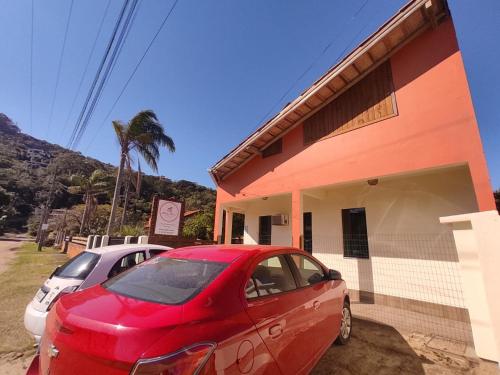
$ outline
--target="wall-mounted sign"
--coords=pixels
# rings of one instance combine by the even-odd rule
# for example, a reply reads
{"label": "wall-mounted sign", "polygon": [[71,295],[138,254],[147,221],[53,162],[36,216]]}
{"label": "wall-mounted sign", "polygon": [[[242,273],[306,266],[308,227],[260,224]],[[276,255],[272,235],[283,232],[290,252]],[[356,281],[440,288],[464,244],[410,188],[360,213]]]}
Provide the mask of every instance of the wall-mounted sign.
{"label": "wall-mounted sign", "polygon": [[156,213],[156,217],[154,229],[154,234],[159,235],[163,235],[178,236],[180,235],[179,231],[180,227],[182,211],[183,211],[182,203],[168,200],[159,199]]}

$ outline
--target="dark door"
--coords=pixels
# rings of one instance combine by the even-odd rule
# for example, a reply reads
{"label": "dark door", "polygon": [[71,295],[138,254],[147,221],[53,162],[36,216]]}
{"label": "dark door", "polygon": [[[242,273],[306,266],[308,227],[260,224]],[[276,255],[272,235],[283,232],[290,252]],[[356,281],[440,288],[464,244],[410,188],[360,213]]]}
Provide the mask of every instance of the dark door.
{"label": "dark door", "polygon": [[303,242],[304,250],[312,254],[312,213],[310,212],[304,212],[303,215]]}
{"label": "dark door", "polygon": [[224,244],[225,240],[225,233],[226,215],[226,210],[223,210],[222,213],[222,225],[220,238],[218,238],[218,243],[220,244]]}
{"label": "dark door", "polygon": [[271,216],[260,216],[259,219],[259,244],[264,245],[270,245],[271,243],[271,231],[272,227],[271,222]]}

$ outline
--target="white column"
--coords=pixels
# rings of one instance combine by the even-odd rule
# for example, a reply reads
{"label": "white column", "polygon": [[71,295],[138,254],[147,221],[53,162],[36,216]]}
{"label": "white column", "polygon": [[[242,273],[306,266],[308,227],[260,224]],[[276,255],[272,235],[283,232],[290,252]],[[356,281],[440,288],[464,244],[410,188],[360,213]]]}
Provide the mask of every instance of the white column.
{"label": "white column", "polygon": [[93,237],[93,235],[89,235],[87,238],[87,239],[86,249],[90,249],[93,248],[94,235]]}
{"label": "white column", "polygon": [[228,208],[226,209],[225,222],[225,233],[224,244],[231,244],[232,234],[233,213],[232,209]]}
{"label": "white column", "polygon": [[101,243],[101,247],[108,246],[109,242],[109,237],[111,236],[107,235],[103,235],[102,238]]}
{"label": "white column", "polygon": [[125,244],[130,244],[131,242],[132,236],[125,236],[124,243]]}
{"label": "white column", "polygon": [[474,213],[444,217],[439,218],[441,223],[451,225],[457,250],[465,302],[469,312],[471,323],[475,349],[478,356],[485,359],[498,362],[500,358],[500,235],[500,217],[496,211],[484,211]]}
{"label": "white column", "polygon": [[138,240],[138,244],[148,244],[148,236],[144,235],[143,236],[139,236]]}

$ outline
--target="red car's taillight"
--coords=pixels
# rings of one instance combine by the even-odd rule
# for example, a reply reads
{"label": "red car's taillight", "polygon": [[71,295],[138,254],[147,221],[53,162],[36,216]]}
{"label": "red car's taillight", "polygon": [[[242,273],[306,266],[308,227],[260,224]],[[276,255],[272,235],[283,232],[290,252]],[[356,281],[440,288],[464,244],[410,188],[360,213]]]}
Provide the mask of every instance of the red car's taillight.
{"label": "red car's taillight", "polygon": [[192,374],[196,375],[201,374],[211,355],[215,349],[216,345],[212,343],[199,343],[170,354],[164,356],[139,360],[132,370],[131,375],[177,375]]}
{"label": "red car's taillight", "polygon": [[77,286],[68,286],[60,291],[53,299],[50,303],[47,309],[48,312],[60,298],[65,295],[73,292],[79,287]]}

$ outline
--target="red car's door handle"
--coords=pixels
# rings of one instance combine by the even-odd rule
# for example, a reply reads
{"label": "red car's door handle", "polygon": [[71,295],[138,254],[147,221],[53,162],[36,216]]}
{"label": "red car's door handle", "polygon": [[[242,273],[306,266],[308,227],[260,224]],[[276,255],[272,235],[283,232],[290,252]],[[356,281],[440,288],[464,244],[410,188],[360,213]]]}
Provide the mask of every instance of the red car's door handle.
{"label": "red car's door handle", "polygon": [[271,326],[269,329],[269,333],[271,337],[275,338],[280,336],[283,332],[282,326],[279,324],[278,324]]}
{"label": "red car's door handle", "polygon": [[314,301],[313,304],[313,306],[315,310],[319,309],[320,306],[320,302],[318,301]]}

